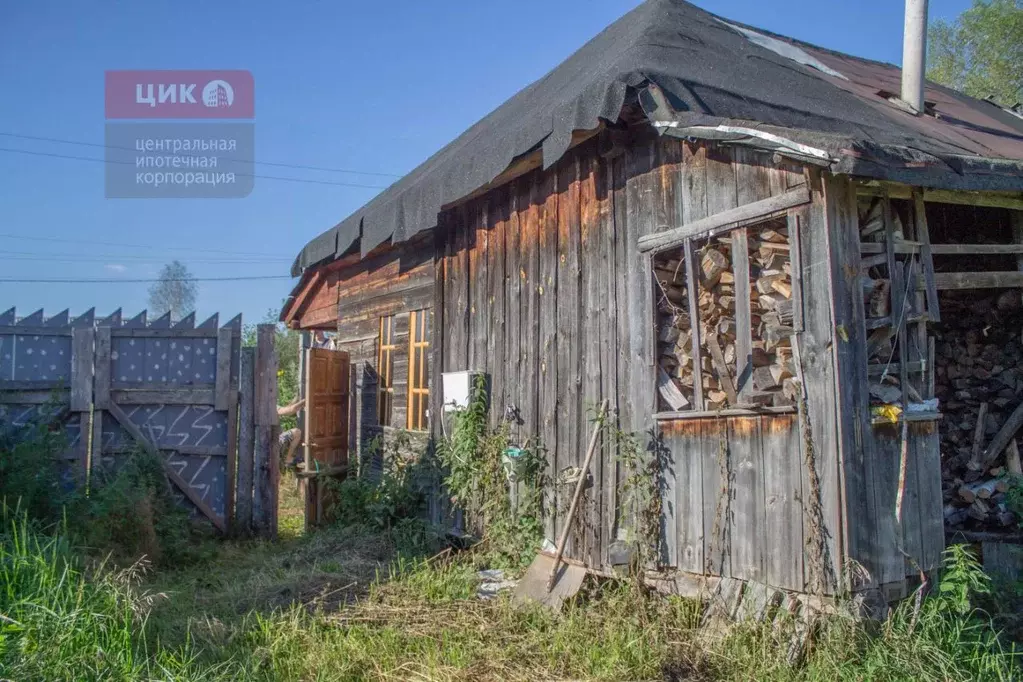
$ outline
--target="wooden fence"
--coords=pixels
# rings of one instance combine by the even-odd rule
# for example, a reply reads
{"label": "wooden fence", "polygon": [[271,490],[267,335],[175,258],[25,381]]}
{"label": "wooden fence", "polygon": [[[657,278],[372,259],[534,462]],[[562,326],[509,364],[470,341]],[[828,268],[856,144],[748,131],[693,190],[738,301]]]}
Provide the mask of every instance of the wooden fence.
{"label": "wooden fence", "polygon": [[[159,456],[179,501],[208,519],[220,532],[275,534],[277,462],[275,451],[277,361],[273,349],[273,325],[259,327],[257,349],[242,349],[240,315],[219,327],[217,314],[196,326],[194,313],[172,324],[169,314],[149,322],[146,311],[124,321],[119,310],[106,318],[96,319],[93,310],[71,320],[67,311],[46,319],[42,310],[19,319],[14,308],[0,315],[0,426],[15,429],[35,419],[61,422],[68,436],[68,448],[60,457],[61,474],[68,485],[80,484],[91,477],[96,484],[116,473],[139,447]],[[262,439],[254,437],[263,421],[268,430]]]}

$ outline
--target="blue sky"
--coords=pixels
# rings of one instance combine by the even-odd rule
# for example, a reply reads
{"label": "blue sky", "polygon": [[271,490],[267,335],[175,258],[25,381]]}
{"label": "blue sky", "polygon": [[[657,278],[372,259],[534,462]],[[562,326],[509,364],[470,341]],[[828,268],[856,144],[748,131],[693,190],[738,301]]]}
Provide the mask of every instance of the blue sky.
{"label": "blue sky", "polygon": [[[359,2],[252,0],[111,2],[5,0],[0,7],[0,132],[102,144],[104,125],[103,71],[110,69],[248,69],[254,74],[256,94],[256,160],[393,174],[404,174],[532,80],[539,77],[638,2],[634,0],[474,0]],[[103,164],[36,155],[40,153],[100,158],[104,149],[0,136],[0,148],[30,150],[34,155],[0,151],[0,236],[0,249],[0,278],[151,279],[165,262],[179,257],[198,277],[283,276],[301,245],[369,200],[379,189],[258,179],[249,198],[232,200],[105,200]],[[695,4],[724,16],[830,48],[895,63],[900,63],[903,3],[891,0],[830,1],[810,0],[701,0]],[[14,304],[23,315],[43,306],[49,315],[69,306],[74,314],[93,306],[103,315],[120,306],[130,315],[146,306],[147,284],[0,284],[0,312]],[[200,284],[199,315],[220,311],[223,320],[239,312],[252,322],[280,303],[293,284],[288,278]],[[257,166],[257,173],[330,183],[386,185],[392,178]],[[955,18],[970,0],[931,0],[931,17]]]}

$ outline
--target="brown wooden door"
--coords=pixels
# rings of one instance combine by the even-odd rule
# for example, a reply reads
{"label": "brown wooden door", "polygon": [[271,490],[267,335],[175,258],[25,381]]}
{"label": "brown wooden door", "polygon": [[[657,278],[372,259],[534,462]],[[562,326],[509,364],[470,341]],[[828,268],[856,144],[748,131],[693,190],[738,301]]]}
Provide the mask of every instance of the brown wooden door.
{"label": "brown wooden door", "polygon": [[305,451],[306,473],[304,479],[306,528],[329,522],[336,498],[323,483],[329,478],[343,478],[347,473],[349,441],[349,355],[344,352],[325,349],[313,348],[307,350],[306,361]]}
{"label": "brown wooden door", "polygon": [[345,352],[326,349],[313,348],[308,350],[306,380],[306,443],[313,470],[327,470],[332,472],[348,465],[349,421],[349,355]]}

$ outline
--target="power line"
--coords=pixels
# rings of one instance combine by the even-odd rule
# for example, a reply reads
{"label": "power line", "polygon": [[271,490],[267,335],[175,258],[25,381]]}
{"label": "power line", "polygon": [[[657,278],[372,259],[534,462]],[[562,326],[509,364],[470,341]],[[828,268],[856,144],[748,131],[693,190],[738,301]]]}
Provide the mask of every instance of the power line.
{"label": "power line", "polygon": [[[299,178],[292,178],[245,173],[233,171],[236,176],[301,183],[381,190],[388,188],[385,186],[371,185]],[[106,164],[113,164],[134,166],[135,162],[95,158],[36,151],[0,147],[0,152],[15,153],[35,156],[84,161],[96,162]]]}
{"label": "power line", "polygon": [[[119,260],[137,263],[164,263],[167,259],[153,256],[144,256],[120,254],[98,253],[73,254],[69,253],[55,253],[12,251],[0,251],[0,260],[59,260],[64,259],[69,262],[86,261],[102,261]],[[184,259],[186,263],[205,263],[228,264],[233,263],[246,264],[291,262],[292,258],[284,257],[267,257],[250,258],[193,258],[189,257]]]}
{"label": "power line", "polygon": [[[228,160],[250,162],[261,165],[298,169],[382,177],[397,178],[403,177],[402,175],[389,173],[335,168],[298,164],[265,161],[224,158]],[[0,136],[29,140],[110,149],[119,149],[131,151],[135,150],[125,147],[88,142],[41,136],[36,136],[5,132],[0,132]]]}
{"label": "power line", "polygon": [[[163,251],[187,251],[192,253],[196,251],[195,247],[181,247],[137,244],[91,240],[83,240],[67,239],[60,237],[48,237],[17,235],[6,233],[0,233],[0,238],[4,238],[52,243],[93,245],[148,249]],[[217,253],[235,255],[262,256],[270,257],[278,255],[262,252],[246,252],[230,250],[219,250],[202,247],[202,251],[206,253]]]}
{"label": "power line", "polygon": [[0,278],[0,283],[17,283],[21,284],[36,283],[56,283],[79,284],[108,283],[124,284],[170,282],[216,282],[239,281],[250,281],[292,279],[289,275],[269,275],[263,276],[216,277],[198,278],[176,278],[128,279],[66,279],[30,278],[26,279],[16,278]]}

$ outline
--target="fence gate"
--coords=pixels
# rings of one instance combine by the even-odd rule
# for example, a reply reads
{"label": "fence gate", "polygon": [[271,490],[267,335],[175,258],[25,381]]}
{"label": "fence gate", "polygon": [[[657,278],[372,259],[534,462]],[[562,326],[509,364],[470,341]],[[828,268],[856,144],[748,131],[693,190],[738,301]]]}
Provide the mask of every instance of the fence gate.
{"label": "fence gate", "polygon": [[[239,409],[253,403],[255,384],[241,382],[241,316],[220,327],[217,314],[196,326],[194,312],[173,325],[168,314],[149,323],[146,311],[123,322],[120,311],[96,321],[93,311],[71,321],[66,311],[46,320],[41,310],[18,320],[13,308],[0,316],[0,424],[18,427],[37,417],[62,421],[70,446],[61,459],[64,476],[69,482],[82,482],[89,473],[97,484],[116,473],[139,447],[158,456],[180,502],[206,518],[222,532],[254,530],[272,535],[276,530],[276,509],[253,504],[254,495],[265,495],[276,474],[275,458],[269,456],[273,443],[265,439],[263,452],[257,452],[252,427],[239,429]],[[258,336],[265,351],[258,374],[268,377],[268,390],[276,391],[276,358],[273,352],[273,325],[261,325]]]}

